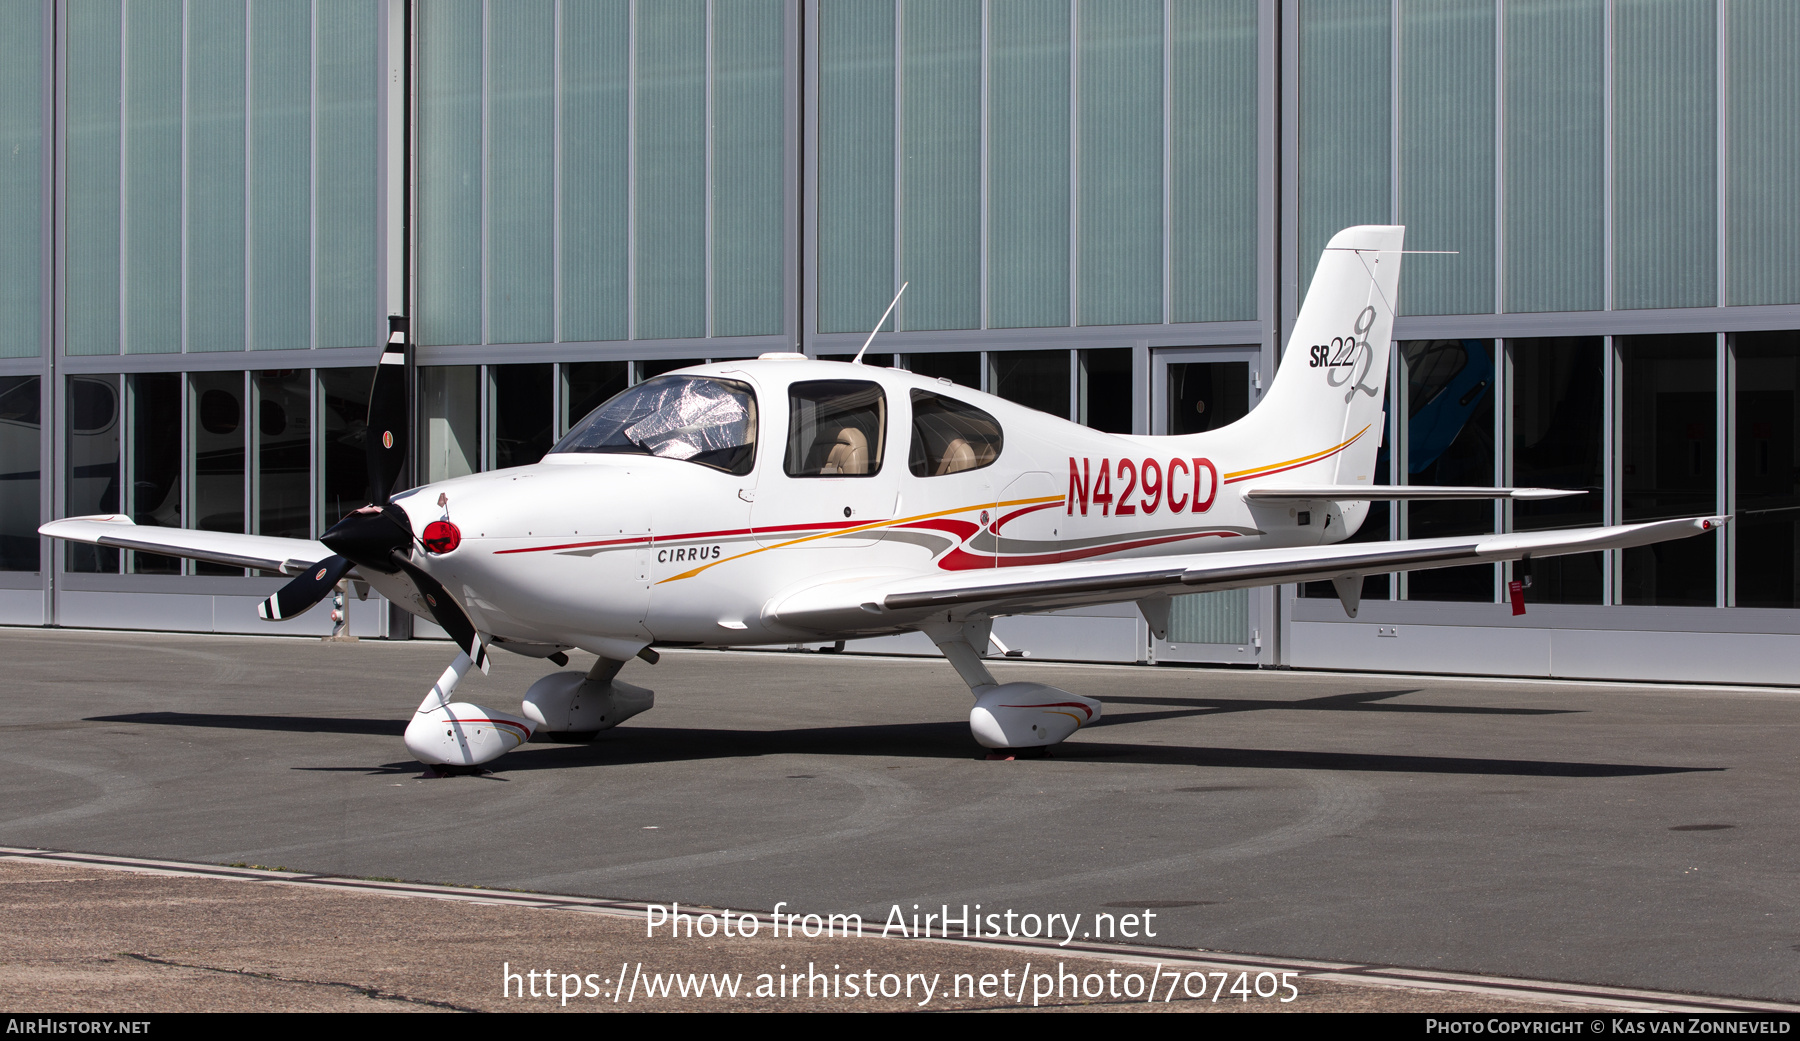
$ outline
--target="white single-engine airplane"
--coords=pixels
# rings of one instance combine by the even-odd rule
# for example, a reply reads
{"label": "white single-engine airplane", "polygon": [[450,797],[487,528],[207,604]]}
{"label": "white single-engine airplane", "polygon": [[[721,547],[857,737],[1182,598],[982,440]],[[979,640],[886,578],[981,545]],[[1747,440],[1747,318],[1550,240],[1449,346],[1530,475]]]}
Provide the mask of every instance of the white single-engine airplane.
{"label": "white single-engine airplane", "polygon": [[[623,665],[657,645],[716,647],[841,640],[919,630],[935,642],[973,693],[972,735],[988,749],[1044,749],[1101,717],[1101,702],[1036,682],[998,683],[984,664],[994,617],[1085,605],[1135,601],[1154,633],[1165,635],[1172,594],[1329,579],[1354,617],[1363,575],[1638,546],[1701,533],[1725,518],[1703,517],[1631,525],[1345,545],[1375,500],[1542,497],[1578,493],[1536,489],[1373,486],[1383,406],[1404,228],[1368,225],[1340,231],[1325,249],[1270,393],[1247,417],[1214,432],[1164,437],[1110,435],[959,386],[897,370],[779,355],[691,367],[637,384],[591,412],[537,464],[446,480],[389,496],[405,450],[404,336],[393,334],[376,372],[368,420],[371,502],[313,541],[133,525],[126,516],[74,517],[41,526],[47,536],[299,575],[259,609],[274,621],[306,611],[349,575],[448,632],[460,650],[413,716],[404,743],[424,763],[454,768],[489,762],[539,732],[580,736],[613,726],[652,705],[652,692],[615,680]],[[565,664],[572,648],[600,656],[591,670],[554,672],[529,687],[520,716],[451,700],[470,666],[486,667],[490,647]]]}

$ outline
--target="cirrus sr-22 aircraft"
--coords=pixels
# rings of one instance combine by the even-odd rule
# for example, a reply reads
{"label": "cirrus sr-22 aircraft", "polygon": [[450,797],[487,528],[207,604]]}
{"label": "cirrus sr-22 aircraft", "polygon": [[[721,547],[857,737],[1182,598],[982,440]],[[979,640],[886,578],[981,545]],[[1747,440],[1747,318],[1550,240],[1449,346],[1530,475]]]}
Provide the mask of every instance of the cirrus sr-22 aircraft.
{"label": "cirrus sr-22 aircraft", "polygon": [[[259,609],[271,621],[294,617],[351,577],[444,629],[460,648],[405,730],[405,746],[424,763],[455,769],[489,762],[541,732],[578,736],[604,729],[652,706],[651,692],[615,679],[634,656],[654,660],[653,645],[719,647],[844,640],[918,630],[930,636],[973,693],[972,736],[987,749],[1028,751],[1054,745],[1101,716],[1101,702],[1038,682],[997,682],[984,663],[994,617],[1131,601],[1162,637],[1174,594],[1329,579],[1353,617],[1363,575],[1639,546],[1707,531],[1725,518],[1701,517],[1640,524],[1345,545],[1375,500],[1552,497],[1558,490],[1374,486],[1404,228],[1369,225],[1342,230],[1325,248],[1269,394],[1248,416],[1220,429],[1178,437],[1107,434],[973,390],[902,371],[783,355],[694,366],[639,383],[589,413],[539,462],[390,493],[405,451],[405,343],[395,332],[377,367],[367,424],[371,501],[313,541],[135,525],[125,516],[74,517],[42,525],[44,535],[297,575]],[[556,671],[529,687],[519,716],[451,699],[460,678],[495,648],[565,664],[575,648],[599,656],[591,671]]]}

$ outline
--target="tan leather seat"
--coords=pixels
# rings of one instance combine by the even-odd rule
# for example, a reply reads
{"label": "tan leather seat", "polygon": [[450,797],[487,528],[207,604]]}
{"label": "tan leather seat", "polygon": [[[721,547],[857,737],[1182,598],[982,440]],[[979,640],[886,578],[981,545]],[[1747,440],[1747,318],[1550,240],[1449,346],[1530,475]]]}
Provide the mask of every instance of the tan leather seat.
{"label": "tan leather seat", "polygon": [[940,459],[934,475],[945,475],[975,468],[977,464],[977,456],[971,445],[965,439],[957,438],[948,443]]}
{"label": "tan leather seat", "polygon": [[868,473],[868,449],[866,436],[857,427],[847,426],[839,431],[821,472],[828,474],[863,475]]}

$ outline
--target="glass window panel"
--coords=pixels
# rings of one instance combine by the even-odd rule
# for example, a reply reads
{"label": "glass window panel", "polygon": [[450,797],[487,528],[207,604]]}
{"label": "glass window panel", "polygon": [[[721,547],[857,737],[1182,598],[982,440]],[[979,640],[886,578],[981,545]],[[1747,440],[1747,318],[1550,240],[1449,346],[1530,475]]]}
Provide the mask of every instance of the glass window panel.
{"label": "glass window panel", "polygon": [[[1512,485],[1586,490],[1588,495],[1512,504],[1515,531],[1595,525],[1603,522],[1604,343],[1598,336],[1509,340],[1505,343],[1511,361],[1512,441]],[[1545,558],[1533,562],[1533,585],[1524,594],[1530,602],[1601,603],[1602,575],[1600,553]]]}
{"label": "glass window panel", "polygon": [[1067,350],[993,352],[989,356],[992,372],[990,387],[996,396],[1063,418],[1068,418],[1070,407],[1070,358]]}
{"label": "glass window panel", "polygon": [[1167,635],[1170,644],[1244,644],[1250,641],[1249,610],[1249,592],[1246,588],[1209,593],[1178,595],[1170,598],[1170,614]]}
{"label": "glass window panel", "polygon": [[40,376],[5,376],[0,378],[0,571],[37,571],[40,567],[40,539],[36,530],[39,525],[42,410]]}
{"label": "glass window panel", "polygon": [[119,353],[121,20],[123,6],[111,0],[78,0],[69,6],[68,76],[66,82],[69,96],[67,238],[67,352],[75,356]]}
{"label": "glass window panel", "polygon": [[705,359],[655,359],[636,362],[637,372],[637,382],[642,382],[659,375],[679,369],[705,364]]}
{"label": "glass window panel", "polygon": [[[183,528],[181,474],[181,375],[177,373],[141,373],[126,376],[130,431],[125,487],[127,494],[126,512],[136,524]],[[140,552],[128,553],[127,570],[136,573],[180,574],[182,570],[181,558]]]}
{"label": "glass window panel", "polygon": [[800,381],[789,386],[790,413],[784,472],[791,477],[832,476],[874,476],[881,471],[886,427],[885,396],[877,383],[858,380]]}
{"label": "glass window panel", "polygon": [[181,351],[181,204],[182,0],[138,0],[126,7],[125,27],[124,156],[125,350],[130,353],[163,353]]}
{"label": "glass window panel", "polygon": [[1301,8],[1299,136],[1300,282],[1308,286],[1322,249],[1332,236],[1349,225],[1390,223],[1390,0],[1304,0]]}
{"label": "glass window panel", "polygon": [[1079,5],[1079,323],[1085,325],[1156,323],[1162,322],[1163,284],[1163,4],[1158,0],[1090,0]]}
{"label": "glass window panel", "polygon": [[895,10],[893,0],[839,0],[819,7],[818,171],[818,327],[821,332],[868,331],[894,296],[894,89]]}
{"label": "glass window panel", "polygon": [[246,19],[249,6],[236,0],[192,0],[188,27],[187,170],[187,349],[191,351],[237,351],[245,348],[246,251],[245,230]]}
{"label": "glass window panel", "polygon": [[321,452],[323,464],[323,482],[318,526],[321,532],[349,513],[369,502],[365,436],[368,405],[374,374],[374,367],[318,370],[321,401]]}
{"label": "glass window panel", "polygon": [[[72,376],[67,381],[67,466],[65,490],[65,517],[117,513],[120,507],[122,409],[120,399],[120,377],[116,375]],[[71,542],[67,544],[67,571],[95,573],[117,573],[121,557],[118,550]]]}
{"label": "glass window panel", "polygon": [[578,423],[597,407],[628,387],[628,362],[586,362],[563,365],[565,387],[564,429],[558,433],[566,433],[569,428]]}
{"label": "glass window panel", "polygon": [[997,421],[985,411],[955,399],[913,389],[909,394],[912,410],[912,434],[909,447],[909,471],[915,476],[925,477],[944,475],[983,468],[995,462],[1004,448],[1004,434]]}
{"label": "glass window panel", "polygon": [[[1391,502],[1380,501],[1371,503],[1362,523],[1344,543],[1352,544],[1390,541],[1392,537]],[[1393,581],[1390,574],[1364,575],[1360,596],[1362,600],[1386,600],[1391,598]],[[1320,581],[1299,585],[1299,595],[1304,598],[1339,599],[1331,581]],[[1372,483],[1378,485],[1390,483],[1390,451],[1385,443],[1378,453]],[[1383,415],[1391,414],[1393,393],[1390,387],[1384,395]]]}
{"label": "glass window panel", "polygon": [[741,476],[749,475],[754,467],[757,426],[757,405],[754,391],[744,382],[695,375],[669,375],[638,384],[593,412],[555,445],[552,452],[646,455],[681,460]]}
{"label": "glass window panel", "polygon": [[[1491,487],[1495,485],[1494,396],[1495,368],[1493,340],[1403,340],[1399,346],[1407,378],[1406,483],[1417,485]],[[1422,538],[1494,532],[1495,510],[1491,500],[1406,503],[1408,538]],[[1406,588],[1408,599],[1493,602],[1495,592],[1493,564],[1410,572]]]}
{"label": "glass window panel", "polygon": [[729,0],[714,3],[714,41],[712,206],[713,334],[722,336],[774,334],[783,330],[785,201],[784,191],[785,133],[784,72],[786,57],[785,9],[780,0]]}
{"label": "glass window panel", "polygon": [[[1620,405],[1623,518],[1626,523],[1713,514],[1716,506],[1717,409],[1716,396],[1717,349],[1714,335],[1625,337],[1618,340],[1622,393]],[[1624,603],[1710,605],[1716,603],[1715,535],[1709,534],[1624,551],[1623,560]]]}
{"label": "glass window panel", "polygon": [[[41,294],[41,165],[43,153],[41,68],[43,5],[37,0],[13,0],[0,6],[0,197],[9,200],[9,205],[0,208],[0,357],[34,357],[39,354]],[[0,569],[13,570],[5,565],[6,551],[0,549]],[[32,561],[36,559],[36,539],[33,535]]]}
{"label": "glass window panel", "polygon": [[1457,251],[1455,256],[1418,257],[1408,268],[1402,307],[1407,314],[1458,314],[1494,311],[1494,223],[1495,17],[1493,0],[1403,0],[1401,10],[1400,101],[1400,222],[1406,225],[1408,249]]}
{"label": "glass window panel", "polygon": [[1717,281],[1716,11],[1713,4],[1678,0],[1615,0],[1614,13],[1614,308],[1709,306],[1715,304]]}
{"label": "glass window panel", "polygon": [[253,347],[268,349],[304,348],[311,346],[311,5],[305,0],[259,0],[252,10],[251,118],[251,270],[253,309]]}
{"label": "glass window panel", "polygon": [[424,426],[425,484],[469,474],[480,469],[479,439],[480,435],[479,366],[435,366],[420,369],[420,415]]}
{"label": "glass window panel", "polygon": [[416,9],[418,44],[418,159],[413,168],[417,184],[417,339],[425,345],[482,343],[482,71],[483,67],[482,0],[437,0]]}
{"label": "glass window panel", "polygon": [[1735,304],[1800,303],[1800,265],[1794,262],[1794,244],[1800,241],[1800,104],[1800,62],[1794,61],[1794,42],[1800,39],[1800,7],[1789,0],[1731,0],[1727,21],[1728,159],[1728,303]]}
{"label": "glass window panel", "polygon": [[1002,0],[989,4],[989,324],[996,328],[1066,326],[1070,323],[1070,5],[1062,0]]}
{"label": "glass window panel", "polygon": [[318,55],[317,114],[317,225],[318,253],[314,260],[317,289],[317,345],[321,347],[361,346],[381,341],[383,310],[379,295],[382,279],[377,260],[377,158],[381,144],[377,135],[377,104],[381,81],[378,24],[379,7],[357,0],[317,0]]}
{"label": "glass window panel", "polygon": [[1133,377],[1132,349],[1128,348],[1083,350],[1079,352],[1080,378],[1079,422],[1095,429],[1113,433],[1129,434],[1134,432],[1132,381]]}
{"label": "glass window panel", "polygon": [[[895,355],[870,352],[863,355],[861,364],[873,367],[891,367],[895,365]],[[843,362],[848,363],[854,362],[856,355],[852,354],[819,354],[818,360]]]}
{"label": "glass window panel", "polygon": [[581,229],[579,234],[564,234],[561,239],[561,339],[574,341],[623,340],[628,336],[628,278],[629,80],[630,0],[591,0],[563,5],[561,48],[562,124],[559,129],[562,153],[561,213],[564,229]]}
{"label": "glass window panel", "polygon": [[1734,512],[1736,606],[1800,608],[1800,465],[1800,342],[1800,332],[1737,334],[1732,345],[1736,360],[1736,499]]}
{"label": "glass window panel", "polygon": [[939,379],[946,379],[963,386],[979,390],[981,383],[981,357],[979,352],[947,352],[927,354],[914,354],[905,356],[905,369],[919,375]]}
{"label": "glass window panel", "polygon": [[961,0],[908,0],[902,7],[905,54],[903,71],[904,155],[902,178],[902,279],[912,283],[898,310],[902,329],[963,329],[980,327],[981,103],[982,6]]}
{"label": "glass window panel", "polygon": [[538,462],[553,444],[553,367],[546,363],[490,366],[493,441],[492,468],[501,469]]}
{"label": "glass window panel", "polygon": [[635,337],[642,338],[700,337],[707,334],[705,273],[706,75],[707,20],[705,0],[661,0],[636,7],[635,183],[636,227]]}
{"label": "glass window panel", "polygon": [[1513,0],[1505,5],[1505,134],[1505,311],[1593,310],[1604,306],[1603,221],[1603,178],[1604,14],[1601,0]]}
{"label": "glass window panel", "polygon": [[1167,367],[1168,434],[1173,435],[1192,434],[1221,428],[1241,418],[1249,412],[1249,363],[1245,361],[1171,363]]}
{"label": "glass window panel", "polygon": [[[202,531],[245,532],[246,446],[247,430],[243,372],[190,373],[190,428],[192,525]],[[195,567],[198,574],[241,575],[243,569],[198,562]]]}
{"label": "glass window panel", "polygon": [[1171,317],[1176,322],[1254,319],[1256,304],[1258,113],[1256,25],[1258,8],[1254,0],[1231,0],[1225,3],[1171,3],[1170,219]]}
{"label": "glass window panel", "polygon": [[311,512],[311,371],[303,370],[267,370],[254,373],[252,379],[255,405],[255,517],[257,534],[294,538],[308,538],[313,528]]}
{"label": "glass window panel", "polygon": [[546,342],[553,339],[552,294],[553,290],[554,56],[555,4],[550,0],[510,0],[490,7],[488,126],[489,186],[489,341],[497,343]]}

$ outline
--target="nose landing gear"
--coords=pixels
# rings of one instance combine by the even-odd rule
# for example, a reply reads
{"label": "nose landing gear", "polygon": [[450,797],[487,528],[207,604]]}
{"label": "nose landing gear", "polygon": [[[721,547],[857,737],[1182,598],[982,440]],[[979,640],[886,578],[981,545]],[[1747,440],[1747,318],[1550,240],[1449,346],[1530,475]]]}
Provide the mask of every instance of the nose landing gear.
{"label": "nose landing gear", "polygon": [[534,729],[534,721],[469,703],[450,701],[451,694],[473,664],[467,652],[460,652],[423,700],[406,730],[404,740],[409,751],[423,762],[431,766],[471,767],[490,761],[528,741]]}

